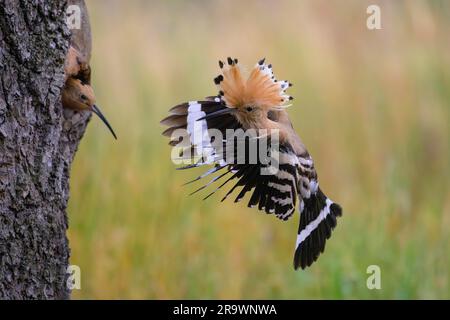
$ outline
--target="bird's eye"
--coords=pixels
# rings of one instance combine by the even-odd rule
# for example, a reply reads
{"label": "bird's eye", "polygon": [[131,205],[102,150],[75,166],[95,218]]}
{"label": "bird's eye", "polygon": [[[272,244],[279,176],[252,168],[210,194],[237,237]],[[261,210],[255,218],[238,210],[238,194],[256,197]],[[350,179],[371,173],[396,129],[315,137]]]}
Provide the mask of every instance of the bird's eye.
{"label": "bird's eye", "polygon": [[268,111],[267,115],[268,119],[269,119],[276,122],[278,121],[278,113],[272,110],[271,110],[269,111]]}
{"label": "bird's eye", "polygon": [[254,109],[253,108],[249,106],[249,107],[246,108],[247,111],[250,112]]}
{"label": "bird's eye", "polygon": [[87,100],[87,97],[83,94],[80,96],[82,100]]}

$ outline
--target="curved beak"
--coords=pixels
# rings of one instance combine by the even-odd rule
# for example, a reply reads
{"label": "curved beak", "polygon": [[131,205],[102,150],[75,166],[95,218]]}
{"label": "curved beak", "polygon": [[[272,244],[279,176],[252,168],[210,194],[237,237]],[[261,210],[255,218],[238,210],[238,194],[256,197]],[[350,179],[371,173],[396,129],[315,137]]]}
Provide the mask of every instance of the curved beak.
{"label": "curved beak", "polygon": [[97,105],[93,105],[92,107],[92,111],[101,119],[108,128],[116,140],[117,140],[116,133],[115,135],[114,131],[109,123],[104,116],[100,110]]}

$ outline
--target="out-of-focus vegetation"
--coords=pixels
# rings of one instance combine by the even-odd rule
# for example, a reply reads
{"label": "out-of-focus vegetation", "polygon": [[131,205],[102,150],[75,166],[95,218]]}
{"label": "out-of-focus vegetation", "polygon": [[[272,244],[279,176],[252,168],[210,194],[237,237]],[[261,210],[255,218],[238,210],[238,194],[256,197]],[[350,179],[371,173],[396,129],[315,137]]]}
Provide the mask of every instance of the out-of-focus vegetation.
{"label": "out-of-focus vegetation", "polygon": [[[366,7],[375,1],[88,1],[93,33],[93,82],[99,104],[119,135],[116,142],[98,118],[93,118],[76,156],[72,171],[69,212],[70,226],[71,263],[81,266],[82,289],[73,291],[73,298],[280,298],[286,299],[323,298],[450,298],[450,128],[450,4],[443,1],[376,1],[381,7],[382,30],[369,31],[366,27]],[[262,56],[272,63],[277,77],[295,83],[289,91],[296,99],[289,110],[294,126],[314,157],[323,190],[344,208],[344,215],[318,262],[305,271],[294,271],[291,265],[299,216],[284,222],[232,201],[220,202],[220,195],[202,202],[201,196],[188,196],[195,186],[181,186],[201,171],[176,171],[170,159],[170,150],[159,123],[173,104],[217,93],[212,80],[218,73],[217,59],[237,56],[241,63],[250,67]],[[381,266],[382,290],[368,290],[366,268],[370,265]]]}

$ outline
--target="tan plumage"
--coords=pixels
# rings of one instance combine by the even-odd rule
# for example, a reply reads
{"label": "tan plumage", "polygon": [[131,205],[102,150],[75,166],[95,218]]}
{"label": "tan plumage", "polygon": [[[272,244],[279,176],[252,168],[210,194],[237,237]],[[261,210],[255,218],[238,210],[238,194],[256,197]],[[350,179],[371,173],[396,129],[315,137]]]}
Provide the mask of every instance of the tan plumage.
{"label": "tan plumage", "polygon": [[62,104],[64,108],[79,111],[91,111],[98,115],[111,132],[115,139],[118,139],[111,126],[98,107],[95,103],[96,101],[94,91],[90,83],[90,79],[91,71],[87,60],[85,60],[80,52],[71,46],[68,51],[65,63],[65,74],[66,80],[65,85],[62,91]]}
{"label": "tan plumage", "polygon": [[95,95],[93,90],[91,86],[87,84],[82,83],[82,81],[78,79],[72,77],[67,80],[64,88],[62,94],[62,102],[64,107],[74,110],[81,111],[86,110],[90,110],[95,103]]}
{"label": "tan plumage", "polygon": [[267,118],[264,125],[266,125],[271,128],[275,128],[280,130],[280,142],[289,144],[297,155],[302,155],[308,152],[307,151],[305,146],[295,131],[289,118],[288,114],[286,110],[278,110],[272,111],[276,116],[276,120],[272,120]]}
{"label": "tan plumage", "polygon": [[[280,220],[288,220],[294,212],[298,200],[301,214],[294,258],[294,268],[304,268],[311,265],[324,250],[326,241],[331,235],[331,231],[336,225],[336,218],[341,215],[341,207],[325,196],[319,187],[316,170],[312,159],[293,127],[286,110],[288,101],[293,99],[284,92],[292,85],[288,82],[275,80],[271,65],[266,65],[263,59],[258,62],[247,77],[238,65],[238,59],[227,58],[227,65],[219,61],[222,73],[213,80],[219,89],[219,96],[209,97],[202,101],[192,101],[175,106],[169,111],[170,115],[160,122],[170,127],[162,133],[171,138],[170,145],[184,147],[179,157],[185,157],[185,151],[194,151],[195,156],[189,159],[197,159],[184,169],[215,163],[214,167],[192,181],[196,181],[222,170],[220,174],[194,192],[201,191],[211,184],[231,174],[226,181],[205,197],[206,199],[230,181],[234,179],[238,180],[225,196],[222,201],[235,191],[237,187],[242,187],[234,202],[242,200],[246,193],[252,191],[248,206],[255,207],[268,213],[274,213]],[[244,151],[244,157],[234,154],[236,148],[235,139],[222,138],[224,133],[230,130],[249,132],[252,128],[257,133],[256,142],[268,138],[269,143],[273,142],[269,132],[276,129],[279,139],[279,149],[278,170],[270,174],[262,174],[263,170],[270,166],[265,161],[250,162]],[[218,145],[212,143],[217,141],[212,132],[223,133]],[[229,159],[230,150],[233,157]]]}
{"label": "tan plumage", "polygon": [[274,108],[282,106],[284,102],[289,101],[289,96],[285,95],[282,85],[290,83],[277,81],[272,78],[271,66],[267,70],[262,68],[263,63],[258,63],[252,70],[249,76],[246,78],[238,64],[237,58],[234,60],[230,60],[228,65],[221,64],[223,74],[216,78],[216,83],[223,94],[223,98],[230,108],[242,109],[251,106],[257,107],[267,111]]}

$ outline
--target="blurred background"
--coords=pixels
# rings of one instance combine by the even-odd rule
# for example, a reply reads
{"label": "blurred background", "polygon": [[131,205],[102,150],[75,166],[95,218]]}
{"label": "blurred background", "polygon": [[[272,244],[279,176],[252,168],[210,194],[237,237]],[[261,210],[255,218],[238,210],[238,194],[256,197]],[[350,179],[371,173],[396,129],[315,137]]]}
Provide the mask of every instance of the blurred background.
{"label": "blurred background", "polygon": [[[107,129],[97,118],[93,118],[81,143],[72,168],[69,213],[71,263],[80,266],[82,288],[73,292],[73,298],[195,299],[199,298],[256,299],[394,299],[450,298],[450,127],[450,3],[441,1],[138,1],[88,0],[93,37],[93,83],[99,104],[118,134],[118,141],[114,141]],[[187,196],[197,185],[181,186],[187,181],[197,176],[202,170],[176,171],[170,159],[170,150],[159,123],[172,105],[217,93],[212,79],[219,73],[217,60],[236,56],[242,64],[250,67],[263,56],[273,65],[276,77],[295,83],[289,91],[296,99],[289,111],[295,128],[314,157],[322,188],[329,197],[342,205],[345,212],[319,260],[308,270],[293,271],[292,261],[299,215],[286,222],[246,207],[246,203],[219,202],[223,192],[203,202],[201,195]],[[376,3],[381,7],[382,30],[367,30],[367,6]],[[368,265],[378,265],[381,269],[381,290],[369,290],[366,285]]]}

